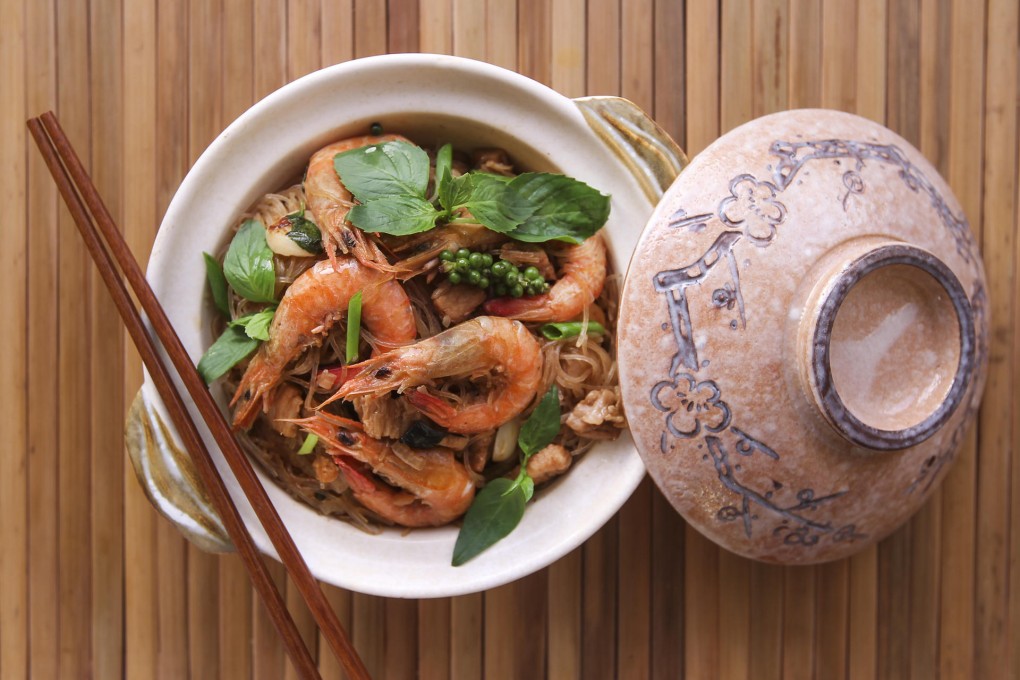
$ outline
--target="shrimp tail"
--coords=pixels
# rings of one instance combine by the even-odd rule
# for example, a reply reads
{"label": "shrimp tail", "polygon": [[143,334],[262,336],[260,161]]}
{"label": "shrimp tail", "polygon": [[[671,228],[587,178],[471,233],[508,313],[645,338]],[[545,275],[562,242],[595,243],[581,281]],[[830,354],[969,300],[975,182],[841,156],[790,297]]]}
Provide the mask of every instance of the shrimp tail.
{"label": "shrimp tail", "polygon": [[370,477],[359,469],[364,464],[358,465],[355,459],[342,455],[331,456],[334,462],[341,471],[348,484],[356,494],[370,494],[376,491],[377,487]]}
{"label": "shrimp tail", "polygon": [[279,372],[275,370],[257,354],[243,376],[229,406],[234,409],[233,426],[235,430],[246,430],[251,427],[260,410],[267,408],[272,398],[272,393],[279,379]]}
{"label": "shrimp tail", "polygon": [[543,294],[534,296],[526,296],[518,298],[510,297],[500,297],[487,300],[484,304],[483,308],[486,313],[497,316],[527,320],[534,314],[540,314],[549,303],[549,294]]}
{"label": "shrimp tail", "polygon": [[456,409],[441,398],[429,393],[424,389],[410,391],[407,395],[407,399],[410,404],[434,421],[441,422],[450,420],[454,418],[456,414]]}

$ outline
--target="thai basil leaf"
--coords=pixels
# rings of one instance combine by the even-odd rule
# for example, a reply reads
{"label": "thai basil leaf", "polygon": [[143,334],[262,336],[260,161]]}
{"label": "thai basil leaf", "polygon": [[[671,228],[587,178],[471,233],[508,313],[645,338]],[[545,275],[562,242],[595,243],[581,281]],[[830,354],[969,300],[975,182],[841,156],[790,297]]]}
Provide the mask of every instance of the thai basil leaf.
{"label": "thai basil leaf", "polygon": [[563,175],[540,173],[525,173],[514,178],[509,184],[522,196],[536,206],[535,212],[509,234],[514,239],[531,242],[543,242],[551,240],[560,240],[578,244],[599,230],[606,222],[610,209],[610,197],[582,182]]}
{"label": "thai basil leaf", "polygon": [[445,175],[446,176],[452,176],[451,170],[452,168],[452,146],[449,144],[445,144],[436,152],[436,160],[434,177],[435,179],[435,191],[437,197]]}
{"label": "thai basil leaf", "polygon": [[494,175],[482,173],[472,173],[467,176],[470,192],[464,207],[468,209],[477,221],[491,230],[503,233],[510,232],[536,212],[536,205],[516,191],[512,184],[498,180]]}
{"label": "thai basil leaf", "polygon": [[488,173],[480,171],[476,171],[471,174],[483,174],[487,177],[493,180],[498,181],[502,183],[509,183],[516,177],[511,175],[512,176],[498,174],[494,173]]}
{"label": "thai basil leaf", "polygon": [[399,236],[412,234],[432,229],[441,213],[423,198],[402,195],[376,199],[362,205],[354,206],[348,214],[348,219],[356,226],[365,231],[386,233]]}
{"label": "thai basil leaf", "polygon": [[252,314],[246,315],[230,322],[230,326],[243,328],[245,333],[248,337],[256,340],[265,341],[269,341],[269,328],[275,313],[275,307],[271,307]]}
{"label": "thai basil leaf", "polygon": [[436,191],[438,202],[446,211],[441,214],[444,219],[450,218],[450,208],[446,206],[453,206],[450,202],[454,185],[452,176],[449,169],[447,168],[441,173],[437,171],[436,178],[437,186]]}
{"label": "thai basil leaf", "polygon": [[241,326],[230,325],[204,354],[198,364],[197,369],[204,381],[208,384],[220,377],[236,364],[244,359],[258,347],[259,341],[249,337]]}
{"label": "thai basil leaf", "polygon": [[504,478],[497,478],[491,482],[478,493],[466,514],[453,551],[451,566],[460,566],[511,533],[521,520],[527,500],[524,489],[514,481]]}
{"label": "thai basil leaf", "polygon": [[334,159],[334,167],[345,187],[362,203],[395,196],[413,196],[424,200],[429,178],[429,161],[427,153],[415,145],[405,142],[391,141],[383,143],[354,149],[338,154]]}
{"label": "thai basil leaf", "polygon": [[518,444],[525,454],[522,466],[523,468],[526,464],[529,457],[552,442],[560,429],[560,413],[558,389],[554,384],[522,425],[518,438]]}
{"label": "thai basil leaf", "polygon": [[287,235],[292,240],[301,248],[312,255],[317,255],[323,252],[321,233],[317,226],[312,222],[299,213],[286,216],[291,224],[291,229]]}
{"label": "thai basil leaf", "polygon": [[446,210],[446,215],[448,218],[450,214],[456,208],[464,205],[470,198],[472,191],[470,175],[463,175],[453,179],[448,170],[444,172],[441,180],[439,190],[439,197],[440,203]]}
{"label": "thai basil leaf", "polygon": [[534,480],[526,473],[526,468],[522,466],[521,476],[518,480],[518,483],[525,497],[525,502],[529,502],[533,496],[534,492]]}
{"label": "thai basil leaf", "polygon": [[223,263],[223,272],[226,279],[234,290],[243,297],[254,302],[275,302],[275,270],[272,251],[267,244],[265,230],[261,223],[255,220],[247,220],[236,233],[229,247]]}
{"label": "thai basil leaf", "polygon": [[214,303],[215,307],[226,317],[230,316],[228,301],[227,281],[224,275],[222,266],[218,260],[207,253],[203,253],[207,276],[207,280]]}

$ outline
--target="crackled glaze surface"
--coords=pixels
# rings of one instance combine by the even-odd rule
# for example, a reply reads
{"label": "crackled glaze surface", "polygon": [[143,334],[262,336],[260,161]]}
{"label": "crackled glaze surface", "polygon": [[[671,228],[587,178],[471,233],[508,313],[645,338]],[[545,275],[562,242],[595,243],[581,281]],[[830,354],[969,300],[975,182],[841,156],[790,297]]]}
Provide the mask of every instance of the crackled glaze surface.
{"label": "crackled glaze surface", "polygon": [[[772,562],[809,563],[841,558],[890,533],[919,507],[946,471],[978,406],[986,363],[986,297],[982,267],[967,221],[947,185],[919,152],[889,130],[864,119],[835,111],[803,110],[766,116],[730,132],[695,158],[662,200],[639,244],[624,288],[620,351],[622,382],[632,431],[648,470],[679,512],[708,537],[740,554]],[[817,354],[804,335],[816,326],[828,289],[844,281],[864,252],[899,245],[943,264],[963,291],[956,314],[944,319],[949,337],[916,349],[932,353],[927,366],[943,366],[960,396],[930,433],[882,451],[855,444],[824,409],[812,363]],[[873,328],[895,330],[886,350],[924,337],[916,326],[953,307],[938,302],[913,313],[894,295],[870,304],[858,298],[889,287],[866,285],[850,300],[847,315],[870,309]],[[877,345],[849,361],[837,350],[844,390],[858,360],[862,371],[878,371],[870,388],[878,399],[903,398],[902,384],[925,393],[925,363],[899,369]],[[904,428],[938,409],[922,400],[916,407],[904,409]],[[868,418],[867,394],[856,393],[850,401]],[[842,325],[837,340],[853,337]]]}

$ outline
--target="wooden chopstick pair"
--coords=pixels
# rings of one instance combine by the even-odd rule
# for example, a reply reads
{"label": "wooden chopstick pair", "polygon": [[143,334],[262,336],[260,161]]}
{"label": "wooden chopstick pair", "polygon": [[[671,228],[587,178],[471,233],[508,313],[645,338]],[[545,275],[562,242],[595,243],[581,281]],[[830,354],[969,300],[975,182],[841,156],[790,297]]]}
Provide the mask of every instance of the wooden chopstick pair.
{"label": "wooden chopstick pair", "polygon": [[231,469],[330,646],[352,679],[366,679],[370,677],[347,635],[306,564],[226,422],[189,357],[97,191],[52,111],[26,122],[64,200],[169,413],[228,532],[248,570],[254,586],[265,605],[301,678],[320,679],[315,662],[300,636],[285,604],[236,508],[195,425],[129,295],[117,267],[129,283],[185,387],[213,435]]}

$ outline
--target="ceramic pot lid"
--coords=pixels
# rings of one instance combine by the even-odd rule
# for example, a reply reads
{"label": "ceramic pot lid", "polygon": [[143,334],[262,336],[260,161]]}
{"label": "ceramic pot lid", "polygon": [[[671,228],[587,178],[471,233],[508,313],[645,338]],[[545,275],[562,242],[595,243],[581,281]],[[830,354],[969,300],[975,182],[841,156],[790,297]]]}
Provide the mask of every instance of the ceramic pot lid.
{"label": "ceramic pot lid", "polygon": [[947,470],[978,407],[986,366],[986,299],[983,267],[963,211],[943,179],[915,148],[884,127],[855,115],[823,110],[799,110],[762,117],[728,133],[696,157],[667,192],[649,222],[630,265],[621,306],[619,349],[623,395],[633,436],[650,474],[683,518],[717,543],[744,556],[778,563],[810,563],[841,558],[890,533],[916,511]]}

